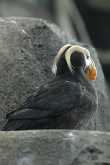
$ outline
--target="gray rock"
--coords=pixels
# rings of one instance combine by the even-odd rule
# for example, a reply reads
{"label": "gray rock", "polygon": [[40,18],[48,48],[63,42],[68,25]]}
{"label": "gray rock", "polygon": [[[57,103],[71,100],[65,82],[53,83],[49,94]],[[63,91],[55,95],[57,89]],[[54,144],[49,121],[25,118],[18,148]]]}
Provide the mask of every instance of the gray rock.
{"label": "gray rock", "polygon": [[[2,125],[2,121],[5,116],[6,112],[11,111],[17,108],[23,103],[26,98],[32,94],[37,91],[38,86],[47,81],[51,79],[53,76],[51,72],[51,67],[53,58],[56,54],[60,47],[67,43],[71,43],[73,44],[77,42],[70,37],[66,35],[57,27],[53,24],[40,19],[26,18],[0,18],[0,104],[0,109],[1,127]],[[97,55],[95,51],[92,47],[88,47],[96,64],[98,72],[98,76],[96,82],[92,82],[97,90],[98,94],[99,104],[98,112],[94,115],[94,119],[91,119],[89,125],[84,124],[82,128],[78,129],[89,129],[106,130],[110,130],[110,114],[108,106],[108,99],[104,77]]]}
{"label": "gray rock", "polygon": [[21,19],[13,18],[5,19],[1,18],[0,21],[0,77],[0,107],[1,113],[13,110],[17,108],[26,98],[28,96],[34,92],[37,88],[39,86],[44,82],[51,78],[52,78],[51,70],[51,66],[53,58],[56,54],[58,50],[63,44],[64,38],[66,37],[62,36],[61,35],[62,39],[58,38],[60,37],[60,30],[56,27],[53,25],[47,23],[47,22],[37,19]]}
{"label": "gray rock", "polygon": [[21,131],[13,132],[0,132],[0,164],[7,165],[61,165],[110,165],[110,133],[97,132],[97,131],[93,132],[77,131],[53,130],[47,131],[31,131],[19,132]]}

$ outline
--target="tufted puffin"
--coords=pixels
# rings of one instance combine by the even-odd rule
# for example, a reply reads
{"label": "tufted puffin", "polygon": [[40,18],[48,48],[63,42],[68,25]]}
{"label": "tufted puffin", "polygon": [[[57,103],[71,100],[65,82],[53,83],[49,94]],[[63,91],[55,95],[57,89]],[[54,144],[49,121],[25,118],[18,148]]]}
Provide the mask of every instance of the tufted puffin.
{"label": "tufted puffin", "polygon": [[26,99],[26,100],[18,109],[11,112],[6,115],[7,120],[5,124],[2,129],[4,131],[21,130],[44,129],[78,129],[86,122],[87,124],[94,115],[97,109],[97,94],[96,90],[91,82],[92,80],[96,80],[97,72],[95,64],[92,58],[88,49],[82,46],[77,45],[73,45],[67,44],[62,47],[58,52],[53,61],[52,71],[55,76],[52,80],[40,86],[38,90],[35,95],[32,95]]}

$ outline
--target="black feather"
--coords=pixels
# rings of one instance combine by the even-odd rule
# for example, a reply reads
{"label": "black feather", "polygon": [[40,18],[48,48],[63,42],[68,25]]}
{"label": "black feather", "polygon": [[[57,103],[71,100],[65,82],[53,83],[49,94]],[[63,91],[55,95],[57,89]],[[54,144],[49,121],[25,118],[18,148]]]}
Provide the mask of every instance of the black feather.
{"label": "black feather", "polygon": [[7,122],[2,130],[19,130],[36,129],[63,128],[68,128],[69,129],[77,127],[78,125],[79,124],[88,119],[93,115],[97,108],[97,98],[96,93],[94,88],[80,71],[78,71],[79,73],[76,72],[75,74],[71,76],[65,75],[57,77],[52,81],[46,84],[39,88],[39,90],[36,94],[36,95],[29,97],[19,109],[8,114],[7,117]]}

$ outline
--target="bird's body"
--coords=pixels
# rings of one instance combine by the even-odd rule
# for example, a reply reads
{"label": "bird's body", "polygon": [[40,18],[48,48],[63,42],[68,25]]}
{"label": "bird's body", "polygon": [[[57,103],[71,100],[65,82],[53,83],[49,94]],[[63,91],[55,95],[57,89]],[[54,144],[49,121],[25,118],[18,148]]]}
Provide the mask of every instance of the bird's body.
{"label": "bird's body", "polygon": [[96,94],[94,89],[92,85],[87,81],[82,73],[77,73],[73,76],[63,75],[64,76],[57,77],[52,81],[48,83],[45,84],[39,88],[39,90],[36,95],[29,97],[25,102],[20,108],[18,111],[14,111],[8,114],[7,117],[8,121],[3,130],[15,130],[40,129],[47,129],[51,128],[53,129],[58,128],[62,129],[66,128],[70,129],[78,127],[78,126],[81,122],[89,119],[93,115],[97,105],[96,102]]}
{"label": "bird's body", "polygon": [[13,130],[19,130],[40,129],[69,129],[78,128],[86,122],[87,123],[91,117],[92,118],[94,114],[97,109],[97,97],[96,90],[87,78],[87,77],[91,80],[96,80],[96,70],[95,65],[91,58],[88,50],[84,48],[79,46],[66,45],[62,48],[61,48],[54,60],[53,70],[52,70],[55,75],[55,78],[49,82],[41,86],[36,94],[27,98],[25,102],[21,105],[19,109],[7,114],[7,121],[5,125],[2,130],[8,131]]}

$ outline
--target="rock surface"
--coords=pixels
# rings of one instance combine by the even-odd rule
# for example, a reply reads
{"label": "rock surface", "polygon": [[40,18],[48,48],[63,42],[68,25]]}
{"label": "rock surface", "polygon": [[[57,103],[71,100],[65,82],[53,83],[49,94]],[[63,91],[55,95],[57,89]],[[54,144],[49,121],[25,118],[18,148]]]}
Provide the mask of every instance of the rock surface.
{"label": "rock surface", "polygon": [[[56,54],[60,47],[67,43],[76,43],[76,41],[72,40],[70,36],[66,36],[59,28],[52,24],[40,19],[26,18],[0,18],[0,104],[0,111],[1,127],[2,125],[2,121],[5,116],[5,112],[11,111],[19,107],[27,97],[34,93],[41,84],[47,81],[52,78],[51,67],[53,58]],[[97,67],[98,73],[97,81],[93,83],[98,92],[99,104],[98,112],[97,113],[88,126],[84,126],[80,129],[89,129],[106,130],[110,130],[110,114],[108,106],[108,98],[106,90],[106,87],[102,70],[96,53],[93,48],[89,47],[91,55],[95,61]]]}
{"label": "rock surface", "polygon": [[110,133],[97,132],[71,131],[60,130],[58,131],[53,130],[47,131],[40,131],[10,132],[0,132],[0,164],[7,165],[40,165],[93,165],[110,165]]}

